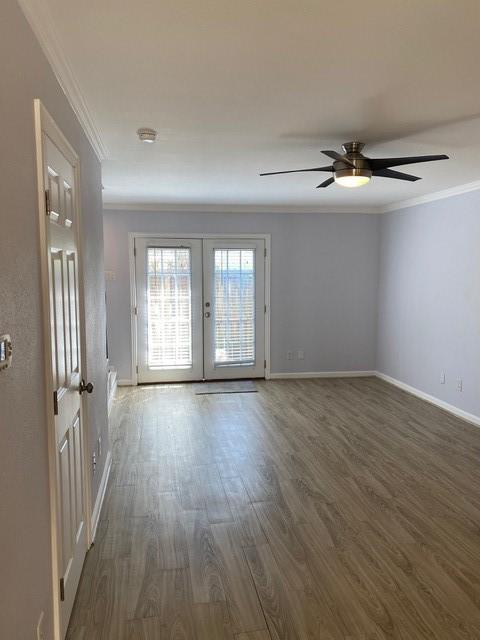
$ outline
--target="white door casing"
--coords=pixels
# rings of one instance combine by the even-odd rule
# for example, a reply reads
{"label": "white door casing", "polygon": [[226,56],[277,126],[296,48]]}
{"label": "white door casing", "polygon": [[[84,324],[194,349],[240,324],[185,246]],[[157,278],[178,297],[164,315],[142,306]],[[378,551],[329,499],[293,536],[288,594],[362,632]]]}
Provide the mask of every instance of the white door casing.
{"label": "white door casing", "polygon": [[80,212],[78,195],[79,183],[78,157],[40,102],[35,100],[35,115],[40,225],[40,248],[42,260],[42,286],[46,372],[46,383],[52,537],[52,557],[54,629],[55,639],[64,640],[90,536],[90,488],[85,456],[87,445],[83,404],[79,390],[83,368],[85,331],[83,305],[81,299],[80,240]]}

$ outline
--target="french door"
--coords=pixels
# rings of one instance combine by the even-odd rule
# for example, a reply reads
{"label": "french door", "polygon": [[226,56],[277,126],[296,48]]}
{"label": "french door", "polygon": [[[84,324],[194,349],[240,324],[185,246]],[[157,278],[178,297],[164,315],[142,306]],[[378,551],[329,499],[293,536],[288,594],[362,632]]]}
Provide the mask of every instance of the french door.
{"label": "french door", "polygon": [[153,237],[135,239],[138,383],[264,377],[265,369],[265,241],[261,239],[178,239]]}

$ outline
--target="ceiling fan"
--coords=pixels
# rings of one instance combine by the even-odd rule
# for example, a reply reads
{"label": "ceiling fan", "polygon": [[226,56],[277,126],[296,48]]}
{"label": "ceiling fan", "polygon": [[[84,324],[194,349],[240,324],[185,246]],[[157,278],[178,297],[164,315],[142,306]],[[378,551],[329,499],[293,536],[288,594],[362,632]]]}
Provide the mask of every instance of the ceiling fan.
{"label": "ceiling fan", "polygon": [[334,183],[350,188],[362,186],[368,183],[373,176],[409,181],[413,182],[421,179],[420,177],[393,170],[390,167],[448,159],[447,154],[391,158],[368,158],[361,153],[365,145],[361,142],[355,141],[342,144],[343,155],[331,150],[323,150],[322,153],[334,160],[332,164],[328,166],[296,170],[261,173],[260,176],[302,172],[332,172],[333,176],[318,185],[317,188],[324,188]]}

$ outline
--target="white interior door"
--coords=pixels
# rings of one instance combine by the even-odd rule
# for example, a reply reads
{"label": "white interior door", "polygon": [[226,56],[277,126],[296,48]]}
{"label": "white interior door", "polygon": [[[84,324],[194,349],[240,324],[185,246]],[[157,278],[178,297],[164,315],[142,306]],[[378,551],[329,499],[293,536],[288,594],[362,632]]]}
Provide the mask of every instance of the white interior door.
{"label": "white interior door", "polygon": [[56,500],[60,604],[59,605],[61,638],[65,636],[87,548],[87,540],[84,483],[84,466],[82,405],[79,390],[81,379],[81,337],[79,315],[78,250],[76,231],[77,221],[75,171],[71,163],[44,132],[43,137],[43,167],[48,219],[47,230],[49,265],[49,285],[53,381],[54,395],[56,466]]}
{"label": "white interior door", "polygon": [[204,379],[223,379],[265,377],[265,243],[263,239],[234,240],[230,239],[205,239],[203,257],[204,267]]}
{"label": "white interior door", "polygon": [[135,240],[136,268],[137,352],[137,377],[139,383],[195,380],[201,380],[203,376],[202,295],[202,241],[197,239],[174,239],[143,238]]}

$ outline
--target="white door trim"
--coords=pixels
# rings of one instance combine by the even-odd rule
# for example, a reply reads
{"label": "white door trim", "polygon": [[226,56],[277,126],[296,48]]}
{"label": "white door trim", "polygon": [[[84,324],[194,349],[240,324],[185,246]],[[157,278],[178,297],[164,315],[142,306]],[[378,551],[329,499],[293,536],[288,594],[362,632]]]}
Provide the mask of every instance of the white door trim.
{"label": "white door trim", "polygon": [[[46,133],[74,167],[76,185],[75,194],[76,215],[75,220],[78,261],[79,303],[82,376],[86,378],[86,343],[83,269],[81,237],[80,174],[80,162],[78,156],[39,99],[34,99],[34,111],[39,227],[39,250],[40,254],[43,334],[45,373],[45,395],[49,473],[52,571],[53,615],[54,640],[61,640],[60,623],[60,577],[58,557],[59,552],[58,525],[56,453],[53,395],[54,390],[51,357],[52,350],[49,287],[47,218],[45,208],[45,191],[43,163],[44,153],[42,133]],[[91,480],[87,462],[90,452],[87,407],[82,399],[82,416],[84,421],[83,436],[83,477],[85,514],[84,514],[87,531],[87,546],[92,543],[91,520]]]}
{"label": "white door trim", "polygon": [[223,239],[227,238],[236,239],[264,239],[266,251],[265,262],[265,303],[266,307],[265,318],[265,378],[270,379],[270,361],[271,357],[270,346],[271,290],[270,286],[271,270],[271,234],[244,233],[190,233],[130,232],[128,233],[130,282],[130,312],[131,334],[131,382],[134,386],[138,384],[137,367],[137,323],[136,308],[137,304],[136,297],[135,264],[135,239],[149,237],[154,238],[189,239]]}

